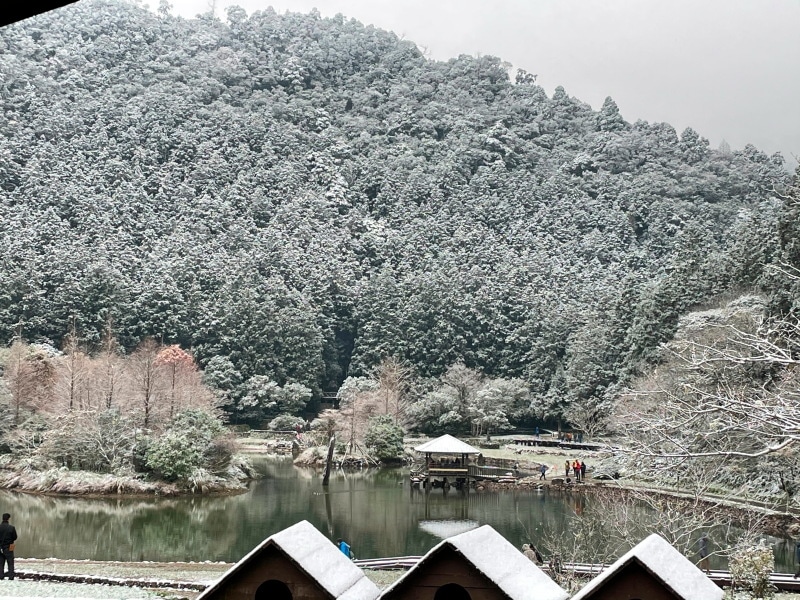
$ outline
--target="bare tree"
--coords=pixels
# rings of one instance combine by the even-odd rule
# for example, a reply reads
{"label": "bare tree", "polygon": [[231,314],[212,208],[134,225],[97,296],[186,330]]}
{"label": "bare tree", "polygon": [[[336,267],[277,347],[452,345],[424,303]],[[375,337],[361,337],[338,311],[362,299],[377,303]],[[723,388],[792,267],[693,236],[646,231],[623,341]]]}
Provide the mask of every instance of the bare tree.
{"label": "bare tree", "polygon": [[339,402],[338,419],[347,439],[347,452],[351,454],[360,449],[370,418],[380,413],[381,399],[377,381],[367,378],[348,378],[338,390]]}
{"label": "bare tree", "polygon": [[568,421],[576,428],[584,433],[588,439],[592,439],[607,429],[609,424],[609,408],[601,402],[593,398],[581,403],[575,403],[567,409],[565,416]]}
{"label": "bare tree", "polygon": [[[63,347],[63,356],[58,365],[60,373],[59,386],[67,400],[68,410],[72,411],[76,408],[84,408],[83,402],[86,397],[88,376],[88,356],[78,337],[74,316],[70,331],[65,337]],[[90,399],[87,398],[87,405]]]}
{"label": "bare tree", "polygon": [[800,387],[795,349],[800,338],[800,326],[790,319],[768,319],[764,317],[763,300],[756,297],[739,298],[726,307],[691,314],[684,318],[674,340],[664,347],[664,361],[654,372],[636,382],[634,388],[621,396],[615,407],[613,418],[614,426],[629,451],[629,461],[647,465],[660,483],[673,482],[677,473],[694,463],[713,473],[718,487],[770,502],[785,500],[787,508],[797,503],[800,484]]}
{"label": "bare tree", "polygon": [[[760,513],[730,511],[723,501],[709,501],[708,496],[713,483],[708,475],[700,472],[691,475],[693,485],[683,496],[654,494],[643,490],[617,488],[597,488],[588,496],[578,495],[572,496],[573,514],[566,527],[567,535],[560,531],[547,536],[538,543],[553,567],[555,563],[580,563],[607,564],[612,562],[651,533],[657,533],[690,560],[700,565],[699,539],[707,534],[709,556],[729,557],[739,543],[753,542],[764,529],[764,517]],[[556,580],[564,586],[577,589],[581,583],[575,573],[563,568],[554,572]]]}
{"label": "bare tree", "polygon": [[383,399],[383,414],[391,415],[398,424],[405,425],[407,420],[407,393],[413,371],[408,364],[393,357],[386,357],[375,370],[375,376],[379,386],[379,394]]}
{"label": "bare tree", "polygon": [[11,396],[11,401],[14,417],[14,424],[19,425],[21,412],[24,407],[28,406],[35,388],[30,367],[27,359],[29,352],[28,345],[18,337],[12,342],[4,372],[4,377]]}
{"label": "bare tree", "polygon": [[[763,320],[751,310],[729,309],[722,320],[708,315],[703,323],[689,323],[683,334],[665,348],[668,358],[652,375],[638,382],[637,387],[622,396],[615,408],[615,425],[627,438],[636,453],[680,461],[693,457],[720,457],[757,458],[795,447],[800,439],[800,384],[797,373],[798,360],[795,356],[796,340],[800,340],[800,324],[785,319]],[[703,315],[694,315],[694,319],[703,319]]]}
{"label": "bare tree", "polygon": [[102,363],[102,385],[105,408],[109,409],[112,407],[119,382],[120,376],[120,349],[112,328],[113,323],[110,316],[106,324],[99,355],[100,362]]}
{"label": "bare tree", "polygon": [[18,336],[12,343],[3,375],[10,393],[15,425],[20,425],[24,411],[36,412],[40,410],[49,408],[52,400],[54,384],[56,379],[56,369],[52,358],[45,350],[27,344]]}
{"label": "bare tree", "polygon": [[151,423],[151,418],[160,383],[158,357],[160,346],[153,338],[146,338],[131,355],[127,363],[128,370],[134,392],[139,400],[135,403],[140,404],[143,420],[143,425],[146,429]]}
{"label": "bare tree", "polygon": [[483,379],[483,375],[478,371],[467,367],[463,363],[459,362],[449,367],[446,372],[442,375],[441,380],[443,384],[452,390],[457,400],[458,410],[460,414],[464,415],[468,412],[468,407],[478,390]]}
{"label": "bare tree", "polygon": [[169,390],[169,419],[172,420],[177,408],[184,403],[180,397],[185,394],[191,394],[189,389],[192,378],[197,372],[197,367],[192,356],[177,345],[172,345],[161,349],[158,353],[156,360],[157,365],[163,367],[167,375]]}

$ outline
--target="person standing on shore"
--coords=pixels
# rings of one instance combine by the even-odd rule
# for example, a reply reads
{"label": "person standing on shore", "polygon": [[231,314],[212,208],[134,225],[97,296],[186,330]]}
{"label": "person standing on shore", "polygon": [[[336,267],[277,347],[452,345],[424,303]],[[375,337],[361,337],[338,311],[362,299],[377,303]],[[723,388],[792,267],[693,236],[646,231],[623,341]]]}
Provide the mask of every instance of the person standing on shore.
{"label": "person standing on shore", "polygon": [[709,566],[709,562],[708,555],[709,557],[708,537],[704,532],[698,540],[698,547],[700,559],[700,569],[705,571],[707,574],[710,573]]}
{"label": "person standing on shore", "polygon": [[567,460],[565,462],[565,478],[567,478],[569,477],[570,467],[570,462],[571,461]]}
{"label": "person standing on shore", "polygon": [[547,467],[545,464],[541,464],[540,469],[540,480],[546,480],[546,477]]}
{"label": "person standing on shore", "polygon": [[798,564],[797,569],[794,575],[794,578],[797,579],[800,575],[800,541],[797,541],[795,547],[795,557],[796,561]]}
{"label": "person standing on shore", "polygon": [[[5,579],[6,574],[10,580],[14,580],[14,550],[17,533],[14,526],[9,523],[11,515],[8,513],[4,513],[0,525],[0,579]],[[8,563],[8,572],[5,571],[5,563]]]}

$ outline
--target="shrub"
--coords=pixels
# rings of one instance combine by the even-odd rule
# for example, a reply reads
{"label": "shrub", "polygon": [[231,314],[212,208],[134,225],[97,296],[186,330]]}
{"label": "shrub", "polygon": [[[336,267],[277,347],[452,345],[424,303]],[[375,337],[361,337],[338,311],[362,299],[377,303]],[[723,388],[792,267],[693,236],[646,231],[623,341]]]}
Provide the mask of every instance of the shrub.
{"label": "shrub", "polygon": [[126,471],[131,468],[134,448],[134,437],[130,434],[135,430],[132,422],[115,411],[110,410],[97,413],[71,413],[57,418],[51,430],[44,433],[44,441],[38,450],[40,455],[55,464],[73,469],[104,473],[114,473]]}
{"label": "shrub", "polygon": [[194,470],[203,464],[203,454],[198,443],[185,433],[171,430],[151,442],[146,452],[146,465],[158,478],[169,481],[187,480]]}
{"label": "shrub", "polygon": [[370,420],[364,439],[365,444],[373,455],[380,460],[395,459],[402,457],[404,453],[403,442],[404,431],[402,427],[395,423],[394,419],[388,415],[381,415]]}
{"label": "shrub", "polygon": [[772,596],[773,589],[769,581],[770,575],[774,569],[774,558],[772,549],[760,543],[756,544],[741,544],[735,548],[730,558],[729,565],[731,577],[734,587],[743,587],[749,590],[752,598],[767,598]]}
{"label": "shrub", "polygon": [[277,430],[282,431],[295,430],[297,425],[303,426],[305,422],[302,418],[288,414],[283,414],[276,417],[269,422],[269,429],[274,431]]}
{"label": "shrub", "polygon": [[145,464],[147,469],[161,479],[168,481],[188,481],[196,469],[206,469],[213,472],[221,472],[226,469],[233,454],[233,444],[223,436],[225,430],[221,422],[212,415],[196,409],[180,412],[173,420],[168,430],[158,438],[150,439],[145,451]]}

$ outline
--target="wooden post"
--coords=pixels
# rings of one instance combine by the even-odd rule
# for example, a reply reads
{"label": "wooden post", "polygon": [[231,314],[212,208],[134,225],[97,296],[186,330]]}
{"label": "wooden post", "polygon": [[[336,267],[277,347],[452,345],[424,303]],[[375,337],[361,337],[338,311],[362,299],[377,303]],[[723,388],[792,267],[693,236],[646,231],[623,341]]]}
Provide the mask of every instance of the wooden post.
{"label": "wooden post", "polygon": [[329,445],[323,478],[322,485],[324,486],[328,486],[334,448],[335,442],[335,433],[332,433],[329,441]]}

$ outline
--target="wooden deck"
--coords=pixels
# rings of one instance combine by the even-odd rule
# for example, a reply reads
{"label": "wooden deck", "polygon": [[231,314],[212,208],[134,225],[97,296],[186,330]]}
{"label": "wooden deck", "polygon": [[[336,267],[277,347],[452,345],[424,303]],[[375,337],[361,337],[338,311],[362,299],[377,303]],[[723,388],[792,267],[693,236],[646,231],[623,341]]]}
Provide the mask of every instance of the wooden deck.
{"label": "wooden deck", "polygon": [[607,448],[606,444],[590,443],[580,443],[572,441],[568,442],[559,440],[554,438],[543,438],[528,437],[524,438],[514,438],[513,441],[515,445],[532,447],[536,446],[545,447],[552,447],[570,449],[586,450],[591,451]]}

